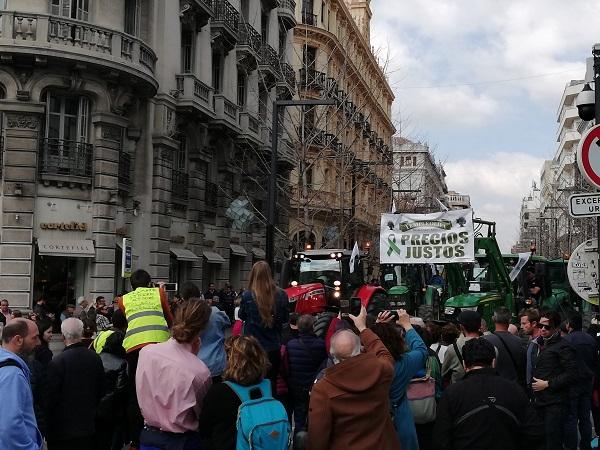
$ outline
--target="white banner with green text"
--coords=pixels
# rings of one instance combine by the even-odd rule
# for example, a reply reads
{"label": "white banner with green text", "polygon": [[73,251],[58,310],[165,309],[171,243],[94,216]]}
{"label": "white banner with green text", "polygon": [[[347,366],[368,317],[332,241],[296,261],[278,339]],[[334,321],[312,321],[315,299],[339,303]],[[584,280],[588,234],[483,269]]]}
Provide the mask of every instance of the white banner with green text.
{"label": "white banner with green text", "polygon": [[382,214],[381,220],[380,243],[380,264],[394,264],[427,263],[437,264],[474,261],[474,233],[472,213],[472,209],[461,209],[428,214]]}

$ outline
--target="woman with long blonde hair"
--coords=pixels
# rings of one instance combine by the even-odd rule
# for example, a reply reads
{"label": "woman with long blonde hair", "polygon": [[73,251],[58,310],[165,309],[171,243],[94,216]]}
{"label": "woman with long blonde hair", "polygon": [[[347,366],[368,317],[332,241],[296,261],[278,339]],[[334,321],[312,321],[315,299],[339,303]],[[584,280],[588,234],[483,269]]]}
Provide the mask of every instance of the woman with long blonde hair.
{"label": "woman with long blonde hair", "polygon": [[253,265],[250,274],[248,288],[242,296],[239,315],[244,324],[243,334],[255,337],[268,355],[270,367],[266,377],[272,381],[274,393],[276,380],[280,365],[280,353],[282,325],[288,321],[288,298],[286,293],[277,287],[273,279],[269,265],[264,261],[259,261]]}

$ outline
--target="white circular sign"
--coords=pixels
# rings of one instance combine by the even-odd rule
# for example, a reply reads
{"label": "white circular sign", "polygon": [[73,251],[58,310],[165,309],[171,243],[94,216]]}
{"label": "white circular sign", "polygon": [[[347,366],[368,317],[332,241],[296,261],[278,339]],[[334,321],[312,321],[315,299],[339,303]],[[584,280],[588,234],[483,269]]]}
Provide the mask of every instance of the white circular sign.
{"label": "white circular sign", "polygon": [[584,136],[580,139],[577,151],[577,160],[578,166],[581,172],[591,185],[600,189],[600,125],[596,125],[588,130]]}
{"label": "white circular sign", "polygon": [[568,262],[567,272],[570,285],[575,292],[584,300],[597,306],[599,297],[598,293],[599,283],[598,262],[597,239],[593,239],[584,242],[574,250]]}

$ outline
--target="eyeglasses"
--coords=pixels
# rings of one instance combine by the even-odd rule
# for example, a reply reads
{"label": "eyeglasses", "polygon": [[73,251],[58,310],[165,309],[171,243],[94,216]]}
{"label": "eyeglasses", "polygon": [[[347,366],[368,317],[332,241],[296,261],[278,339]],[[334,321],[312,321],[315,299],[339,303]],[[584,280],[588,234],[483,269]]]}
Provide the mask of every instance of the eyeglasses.
{"label": "eyeglasses", "polygon": [[554,328],[551,325],[547,324],[543,324],[539,323],[536,328],[548,330],[552,330]]}

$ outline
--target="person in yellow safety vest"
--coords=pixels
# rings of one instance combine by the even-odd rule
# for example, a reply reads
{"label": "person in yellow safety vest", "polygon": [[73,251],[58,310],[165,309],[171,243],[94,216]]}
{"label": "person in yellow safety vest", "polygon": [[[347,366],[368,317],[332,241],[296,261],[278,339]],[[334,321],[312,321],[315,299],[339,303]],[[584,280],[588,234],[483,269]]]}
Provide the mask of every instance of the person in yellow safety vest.
{"label": "person in yellow safety vest", "polygon": [[119,309],[124,312],[128,324],[123,345],[125,349],[128,366],[129,397],[128,415],[131,449],[139,449],[139,437],[144,424],[143,418],[140,411],[136,395],[135,378],[140,350],[147,345],[167,341],[170,336],[169,329],[173,320],[165,290],[160,287],[155,287],[149,274],[145,270],[139,269],[132,273],[130,281],[133,291],[118,298]]}
{"label": "person in yellow safety vest", "polygon": [[104,347],[109,336],[116,332],[120,333],[124,336],[128,326],[125,314],[122,310],[118,309],[113,313],[112,320],[112,326],[109,330],[100,331],[92,343],[93,348],[97,354],[100,354],[104,348]]}

